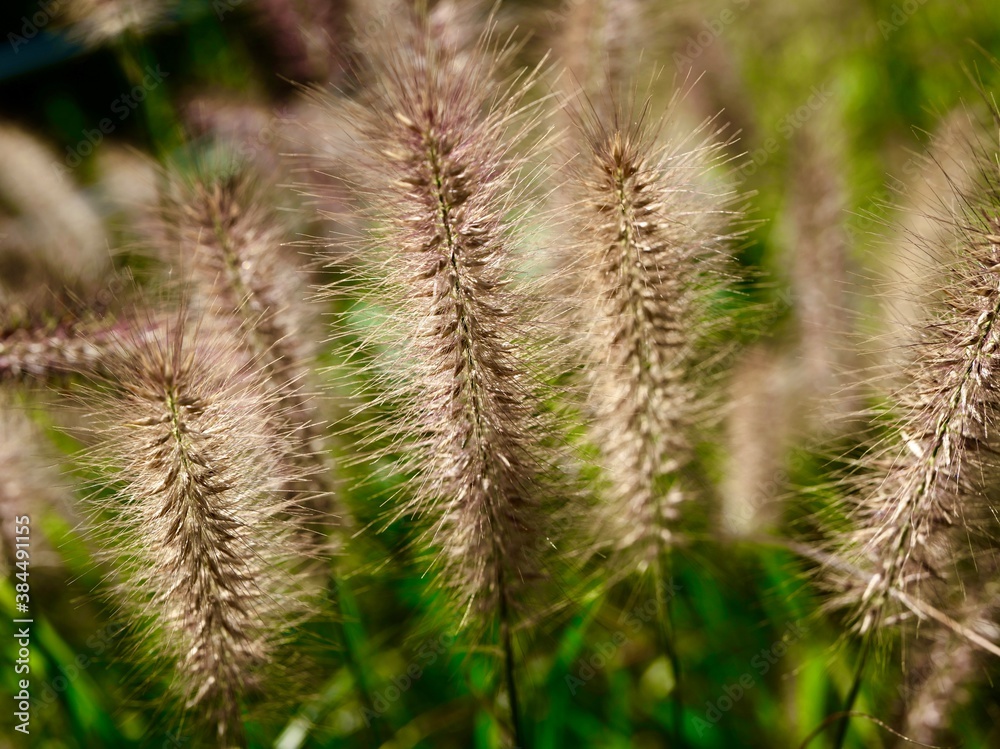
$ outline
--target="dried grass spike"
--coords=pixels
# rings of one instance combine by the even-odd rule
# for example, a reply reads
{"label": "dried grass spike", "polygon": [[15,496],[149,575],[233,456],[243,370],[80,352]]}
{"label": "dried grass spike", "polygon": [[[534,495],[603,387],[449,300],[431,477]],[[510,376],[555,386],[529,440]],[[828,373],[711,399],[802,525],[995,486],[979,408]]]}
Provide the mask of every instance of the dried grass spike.
{"label": "dried grass spike", "polygon": [[460,43],[467,36],[457,31],[437,38],[432,20],[416,19],[398,38],[390,35],[370,49],[376,74],[359,121],[373,161],[368,170],[373,212],[380,223],[378,238],[378,294],[396,310],[386,336],[391,347],[402,354],[402,362],[394,362],[393,387],[406,409],[398,434],[420,435],[412,461],[421,478],[409,511],[433,518],[433,543],[441,550],[444,578],[465,607],[481,613],[497,613],[511,603],[511,590],[538,575],[539,486],[544,450],[539,434],[538,404],[532,391],[532,369],[526,358],[524,317],[528,301],[512,284],[512,227],[507,217],[515,187],[510,138],[524,80],[505,91],[495,83],[497,66],[507,50],[496,51],[486,37],[470,50]]}
{"label": "dried grass spike", "polygon": [[853,528],[838,537],[836,559],[848,573],[835,575],[840,592],[834,603],[849,606],[858,633],[878,633],[884,626],[914,617],[921,607],[931,606],[947,612],[960,604],[961,586],[950,584],[962,568],[962,549],[983,533],[995,492],[997,429],[1000,419],[1000,386],[995,375],[1000,363],[1000,198],[994,158],[983,154],[970,188],[956,194],[955,208],[936,219],[951,230],[944,236],[934,231],[929,241],[945,241],[945,246],[931,249],[944,260],[941,291],[926,303],[923,322],[916,327],[908,365],[902,370],[910,379],[898,389],[892,434],[865,458],[851,495]]}
{"label": "dried grass spike", "polygon": [[297,559],[294,537],[284,518],[289,508],[281,487],[289,477],[282,449],[283,434],[275,434],[268,413],[270,406],[236,340],[224,333],[189,327],[183,314],[168,328],[154,329],[139,340],[122,340],[122,357],[114,371],[117,386],[95,418],[102,442],[97,453],[98,465],[113,465],[119,489],[109,508],[111,547],[124,570],[123,594],[147,628],[152,647],[175,668],[175,688],[184,697],[187,708],[213,725],[220,746],[241,742],[241,710],[273,654],[284,628],[303,612],[302,596],[288,576]]}
{"label": "dried grass spike", "polygon": [[721,144],[709,123],[689,139],[661,140],[657,124],[650,120],[649,102],[637,107],[631,100],[576,113],[581,155],[575,160],[568,183],[576,188],[572,266],[579,270],[578,305],[581,310],[596,442],[600,445],[612,485],[599,519],[599,539],[643,569],[655,564],[662,549],[677,543],[680,506],[687,494],[681,476],[693,455],[693,431],[706,413],[700,387],[696,384],[713,291],[723,283],[724,254],[731,231],[726,229],[732,196],[711,191],[706,173],[721,157]]}

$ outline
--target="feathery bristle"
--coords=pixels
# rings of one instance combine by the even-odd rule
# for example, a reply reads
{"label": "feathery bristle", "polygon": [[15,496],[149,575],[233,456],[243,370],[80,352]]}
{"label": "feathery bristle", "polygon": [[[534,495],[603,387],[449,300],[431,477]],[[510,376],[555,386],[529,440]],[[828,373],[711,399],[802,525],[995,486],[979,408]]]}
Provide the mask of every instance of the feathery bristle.
{"label": "feathery bristle", "polygon": [[0,380],[16,380],[27,379],[41,381],[71,374],[85,374],[98,372],[106,357],[102,344],[107,342],[104,334],[80,336],[80,325],[30,327],[9,326],[0,331]]}
{"label": "feathery bristle", "polygon": [[231,175],[193,180],[189,185],[176,178],[169,192],[164,195],[163,220],[167,244],[164,255],[194,282],[195,299],[210,313],[227,315],[236,318],[254,351],[272,368],[310,361],[314,351],[312,313],[305,301],[308,280],[294,249],[288,245],[290,231],[286,221],[277,212],[265,186],[241,170]]}
{"label": "feathery bristle", "polygon": [[[906,364],[906,344],[918,332],[924,313],[921,302],[938,289],[941,269],[951,261],[947,248],[954,236],[951,221],[941,219],[958,209],[963,195],[975,187],[977,151],[987,145],[976,142],[982,137],[975,117],[962,108],[947,115],[933,135],[924,158],[911,158],[904,173],[890,180],[890,184],[903,202],[904,212],[895,228],[895,240],[888,247],[888,256],[882,260],[886,292],[880,300],[883,319],[879,322],[884,335],[900,345],[883,347],[883,356],[889,356],[891,364],[900,367]],[[922,238],[919,244],[908,240],[913,236]],[[886,207],[875,204],[876,210]]]}
{"label": "feathery bristle", "polygon": [[59,315],[33,310],[3,310],[0,314],[0,381],[47,382],[70,376],[90,376],[108,374],[109,360],[113,357],[117,339],[131,328],[137,336],[141,331],[135,326],[146,325],[154,327],[163,323],[146,318],[142,322],[122,317],[95,316],[93,309],[87,310],[78,304],[72,304]]}
{"label": "feathery bristle", "polygon": [[727,459],[721,489],[720,525],[725,534],[748,538],[777,526],[782,516],[782,497],[787,488],[789,478],[785,472],[784,457],[792,440],[793,412],[793,395],[797,394],[795,369],[788,356],[771,344],[758,342],[747,349],[733,367],[726,417]]}

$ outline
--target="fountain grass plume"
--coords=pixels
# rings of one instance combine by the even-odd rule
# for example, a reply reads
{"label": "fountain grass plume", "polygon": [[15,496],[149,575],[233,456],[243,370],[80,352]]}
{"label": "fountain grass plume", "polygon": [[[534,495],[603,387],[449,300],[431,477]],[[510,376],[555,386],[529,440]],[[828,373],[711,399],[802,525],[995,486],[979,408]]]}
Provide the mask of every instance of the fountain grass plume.
{"label": "fountain grass plume", "polygon": [[512,148],[530,126],[519,117],[522,97],[534,76],[498,84],[498,69],[512,49],[485,35],[470,48],[462,34],[437,36],[434,18],[415,16],[365,50],[372,65],[372,78],[363,102],[353,111],[364,154],[359,194],[373,223],[372,240],[358,255],[360,271],[375,289],[368,299],[383,312],[383,324],[375,335],[390,363],[378,371],[385,398],[402,406],[388,429],[405,443],[402,468],[415,476],[404,512],[431,520],[427,541],[440,552],[441,578],[469,613],[495,612],[511,604],[511,590],[539,575],[537,536],[543,532],[545,518],[539,512],[546,461],[544,425],[532,364],[530,298],[516,283],[515,221],[509,218],[522,189],[517,179],[518,158]]}
{"label": "fountain grass plume", "polygon": [[536,299],[520,284],[517,241],[525,189],[518,152],[534,124],[533,107],[522,103],[536,77],[533,73],[502,83],[499,72],[514,48],[494,39],[492,21],[480,38],[438,22],[436,14],[399,10],[400,23],[364,48],[370,78],[351,116],[360,139],[357,194],[373,230],[357,254],[356,271],[368,289],[365,310],[382,320],[366,338],[367,349],[382,349],[371,370],[382,401],[393,405],[377,417],[381,430],[388,433],[401,475],[410,477],[399,514],[422,522],[421,547],[431,553],[437,581],[448,593],[463,628],[498,633],[511,717],[511,732],[523,746],[511,630],[524,610],[524,596],[545,574],[550,507],[562,496],[552,478],[552,435],[541,392],[538,328],[530,315]]}
{"label": "fountain grass plume", "polygon": [[241,715],[271,662],[285,630],[306,612],[304,595],[291,576],[301,565],[300,545],[287,518],[292,501],[283,489],[293,470],[285,459],[288,435],[275,431],[268,396],[253,363],[230,332],[191,323],[182,311],[171,325],[123,335],[110,382],[91,393],[99,407],[92,419],[99,442],[92,455],[97,468],[110,472],[114,494],[98,502],[99,530],[120,574],[122,596],[151,652],[172,669],[174,689],[181,696],[191,722],[209,724],[220,747],[242,744]]}
{"label": "fountain grass plume", "polygon": [[833,602],[850,607],[852,626],[863,636],[908,619],[924,619],[923,607],[950,609],[955,602],[957,571],[969,536],[981,538],[996,469],[996,430],[1000,413],[1000,390],[996,381],[1000,334],[1000,187],[992,160],[984,157],[975,187],[959,195],[953,210],[937,219],[949,227],[937,293],[925,304],[923,320],[915,326],[906,377],[892,401],[897,405],[890,420],[889,436],[864,457],[848,493],[850,528],[836,537],[836,559],[844,565],[835,577],[838,594]]}
{"label": "fountain grass plume", "polygon": [[692,461],[698,433],[707,420],[706,381],[707,342],[715,321],[711,304],[727,283],[726,259],[736,232],[732,222],[738,217],[733,194],[711,184],[708,174],[725,162],[723,128],[709,121],[689,137],[672,137],[662,129],[670,117],[654,119],[649,100],[639,102],[632,93],[623,99],[573,105],[578,155],[571,162],[567,184],[575,191],[569,261],[565,265],[576,276],[574,307],[579,310],[594,442],[600,445],[609,485],[596,522],[598,545],[614,551],[626,569],[650,569],[664,549],[676,545],[684,534],[679,513],[690,492],[684,484],[684,473]]}

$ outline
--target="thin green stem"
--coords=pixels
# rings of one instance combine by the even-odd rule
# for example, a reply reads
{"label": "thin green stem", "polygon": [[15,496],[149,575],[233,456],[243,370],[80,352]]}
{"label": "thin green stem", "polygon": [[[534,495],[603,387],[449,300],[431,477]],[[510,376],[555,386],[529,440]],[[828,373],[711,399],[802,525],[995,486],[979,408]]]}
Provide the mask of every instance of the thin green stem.
{"label": "thin green stem", "polygon": [[846,698],[842,712],[843,718],[838,722],[833,745],[833,749],[842,749],[848,731],[851,715],[861,687],[869,653],[871,640],[870,636],[866,636],[863,641],[861,652],[851,687]]}
{"label": "thin green stem", "polygon": [[[352,594],[343,581],[338,579],[338,575],[333,575],[331,584],[340,610],[345,617],[345,621],[341,622],[342,638],[345,650],[344,655],[345,662],[354,679],[358,693],[364,705],[367,715],[381,715],[376,709],[371,694],[371,690],[362,664],[363,634],[359,610]],[[381,745],[384,739],[377,719],[369,723],[375,740],[374,745]]]}
{"label": "thin green stem", "polygon": [[504,582],[503,568],[501,564],[498,569],[499,605],[499,616],[500,634],[504,655],[504,667],[512,727],[514,735],[516,749],[529,749],[526,735],[520,717],[519,701],[515,675],[515,662],[506,593]]}
{"label": "thin green stem", "polygon": [[[673,732],[673,741],[671,746],[681,749],[685,746],[683,723],[683,706],[680,658],[675,645],[674,636],[672,568],[669,549],[660,541],[658,545],[657,563],[655,567],[655,597],[657,609],[658,631],[660,646],[670,663],[674,679],[674,686],[671,696]],[[670,583],[670,593],[666,591],[666,585]]]}

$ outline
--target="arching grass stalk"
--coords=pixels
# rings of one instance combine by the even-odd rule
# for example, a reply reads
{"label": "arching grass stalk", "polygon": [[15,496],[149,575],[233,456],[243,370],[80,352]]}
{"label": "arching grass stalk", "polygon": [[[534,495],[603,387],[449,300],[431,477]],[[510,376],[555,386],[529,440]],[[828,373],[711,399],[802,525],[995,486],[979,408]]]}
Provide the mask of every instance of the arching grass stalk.
{"label": "arching grass stalk", "polygon": [[833,742],[834,749],[841,749],[846,739],[850,723],[850,718],[862,686],[871,646],[871,637],[867,636],[863,638],[861,651],[859,655],[851,685],[845,698],[842,710],[842,719],[837,722]]}

